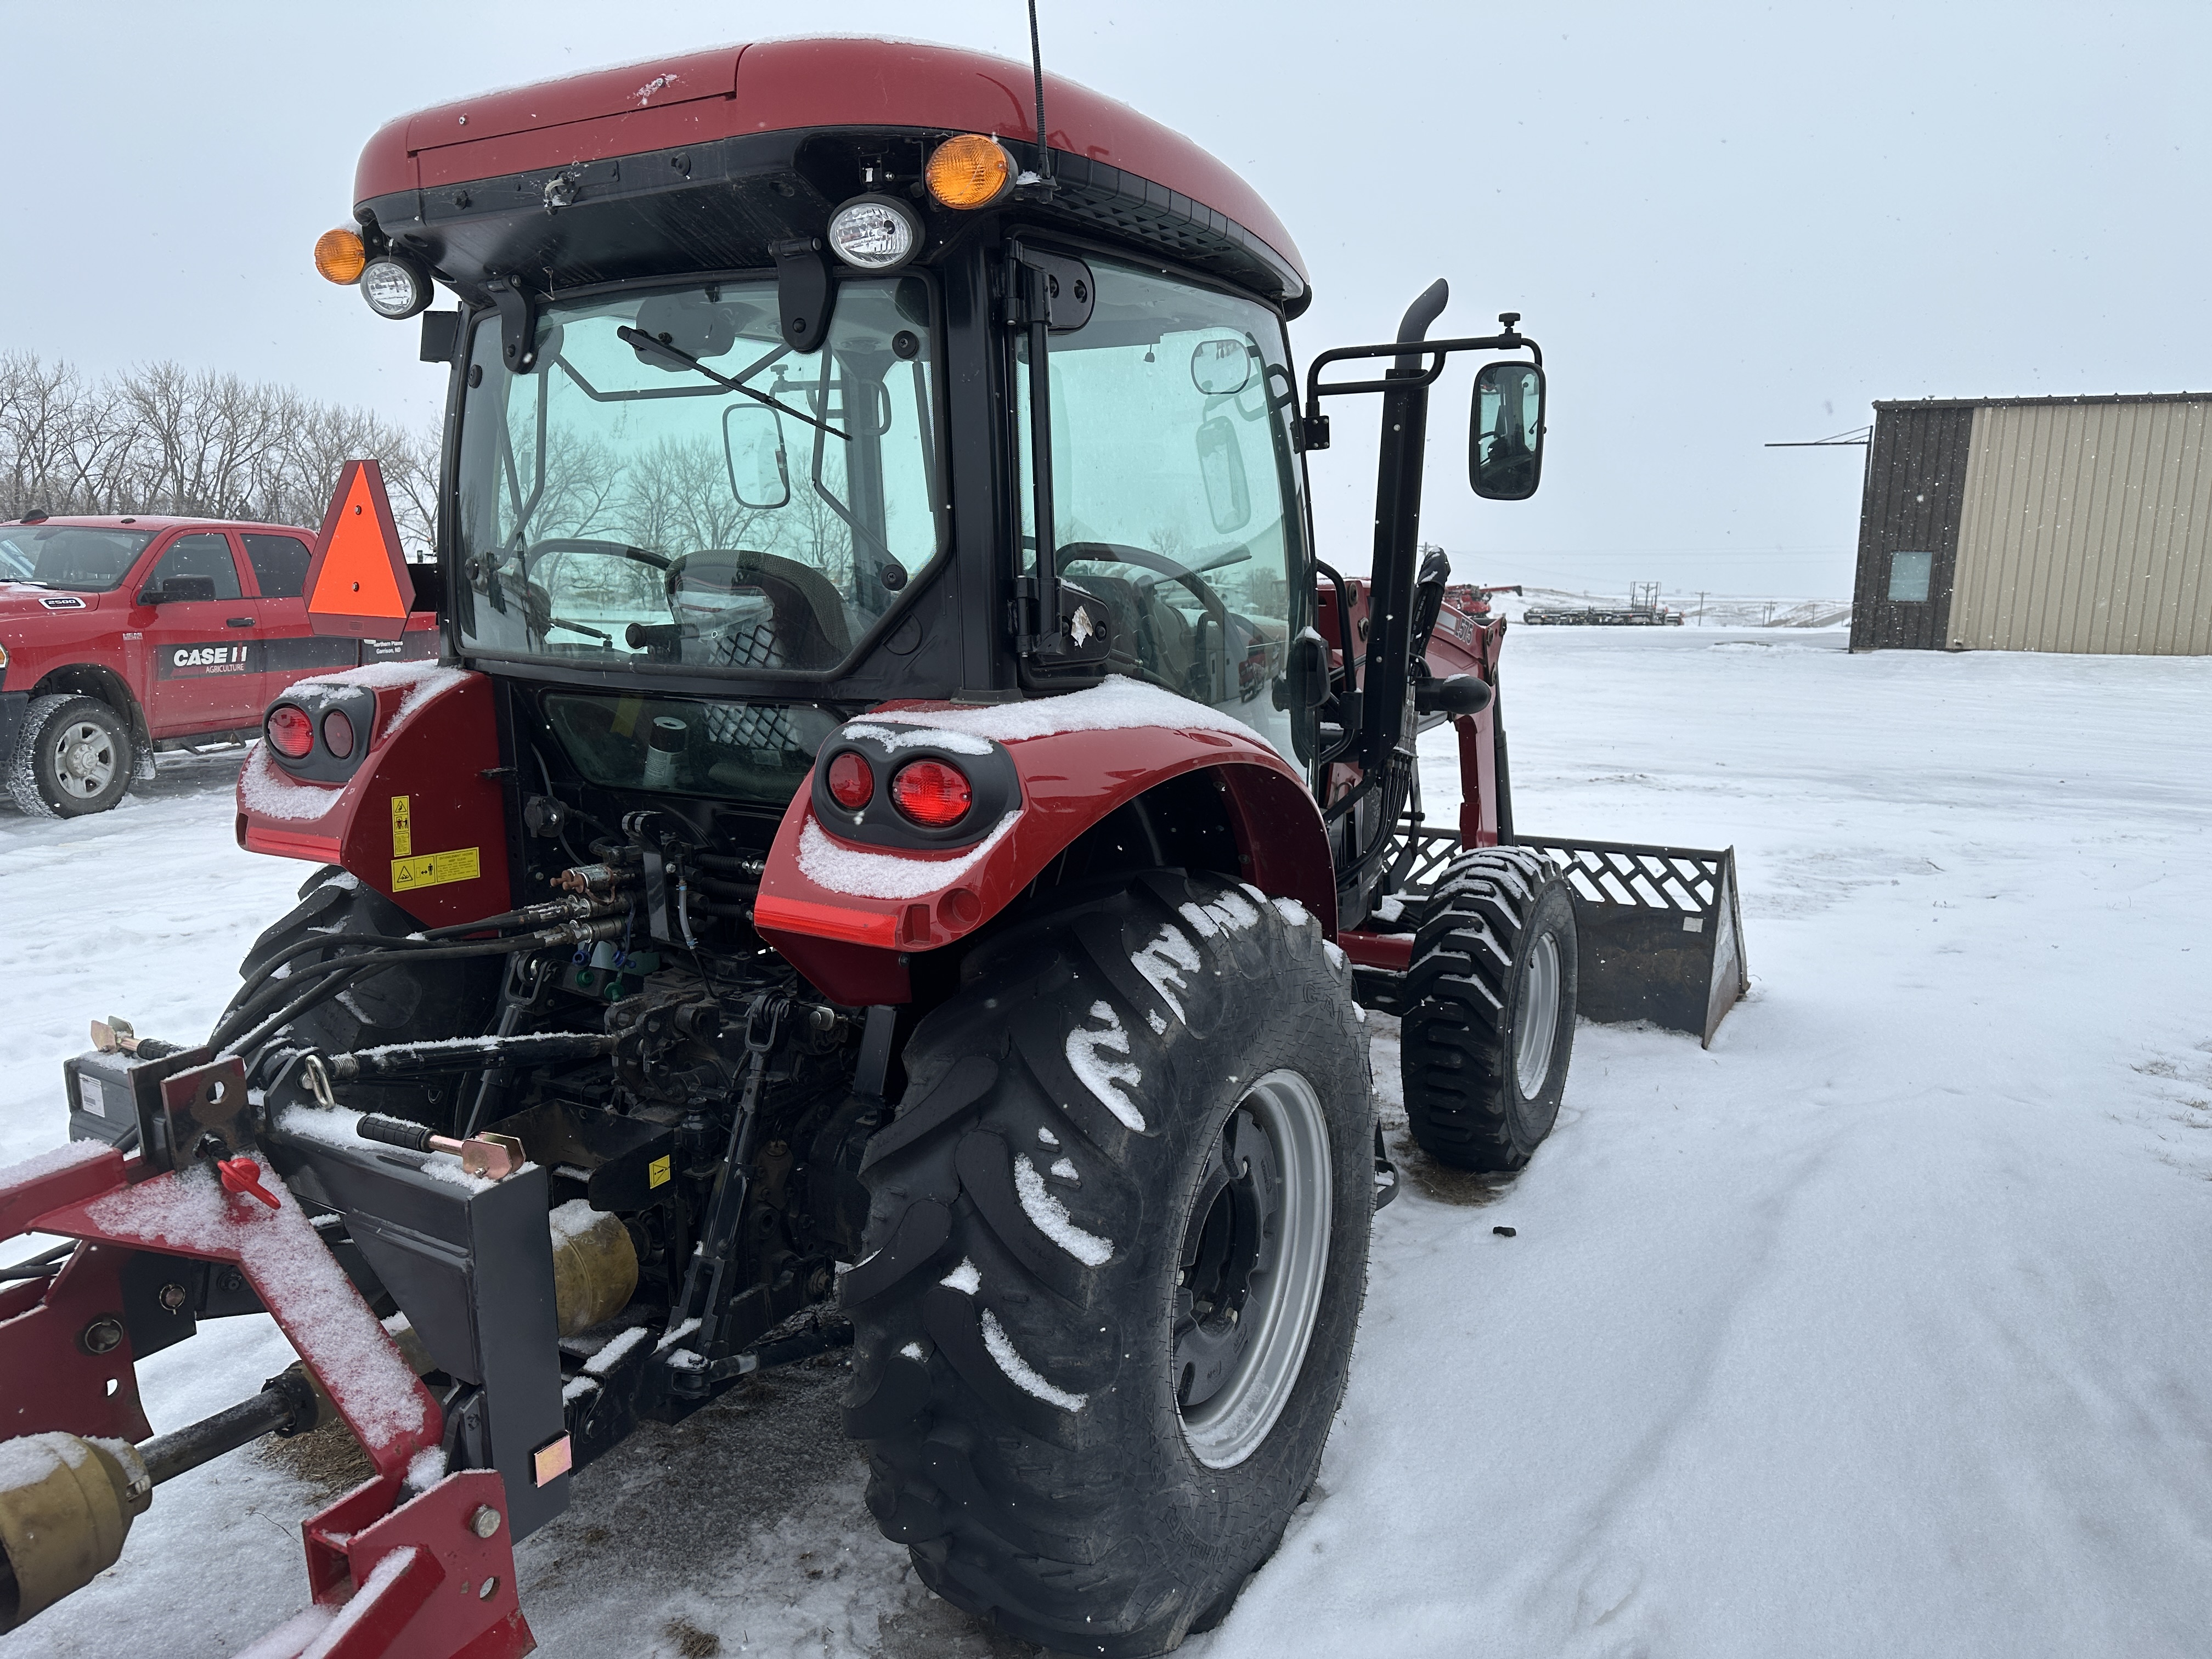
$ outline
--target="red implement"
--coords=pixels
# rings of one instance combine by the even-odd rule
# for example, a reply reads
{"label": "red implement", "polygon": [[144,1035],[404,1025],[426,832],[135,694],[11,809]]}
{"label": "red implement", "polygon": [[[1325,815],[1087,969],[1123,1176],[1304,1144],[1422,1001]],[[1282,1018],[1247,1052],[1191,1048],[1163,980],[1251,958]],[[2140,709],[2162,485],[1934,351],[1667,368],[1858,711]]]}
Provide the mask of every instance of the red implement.
{"label": "red implement", "polygon": [[[105,1146],[79,1143],[0,1171],[0,1239],[34,1231],[84,1242],[58,1274],[10,1285],[0,1296],[0,1430],[6,1438],[49,1431],[136,1441],[149,1438],[124,1317],[119,1271],[134,1249],[236,1263],[375,1464],[376,1474],[303,1526],[313,1606],[254,1650],[278,1659],[311,1651],[334,1659],[519,1659],[536,1646],[518,1602],[502,1480],[487,1469],[444,1474],[441,1413],[275,1173],[246,1157],[161,1175]],[[428,1454],[428,1489],[417,1492],[410,1473]]]}

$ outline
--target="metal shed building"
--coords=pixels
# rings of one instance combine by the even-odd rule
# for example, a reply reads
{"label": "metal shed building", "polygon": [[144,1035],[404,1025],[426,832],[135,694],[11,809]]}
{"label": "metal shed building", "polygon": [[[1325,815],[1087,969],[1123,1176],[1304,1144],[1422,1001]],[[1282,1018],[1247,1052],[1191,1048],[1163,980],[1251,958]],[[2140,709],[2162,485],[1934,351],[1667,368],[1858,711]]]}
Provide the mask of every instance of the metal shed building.
{"label": "metal shed building", "polygon": [[2212,393],[2188,393],[1877,403],[1865,475],[1850,648],[2010,649],[2093,653],[2212,654]]}

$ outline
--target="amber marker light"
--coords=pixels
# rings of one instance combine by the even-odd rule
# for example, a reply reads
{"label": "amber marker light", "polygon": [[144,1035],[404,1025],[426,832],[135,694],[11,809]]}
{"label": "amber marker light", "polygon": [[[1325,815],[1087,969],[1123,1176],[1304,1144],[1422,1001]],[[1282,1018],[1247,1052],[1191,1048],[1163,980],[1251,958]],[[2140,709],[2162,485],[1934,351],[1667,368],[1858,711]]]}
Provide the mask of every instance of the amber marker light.
{"label": "amber marker light", "polygon": [[326,232],[315,243],[313,256],[316,270],[323,277],[334,283],[349,286],[359,281],[367,263],[366,252],[358,232],[341,227]]}
{"label": "amber marker light", "polygon": [[981,134],[964,134],[950,138],[932,152],[924,174],[929,193],[938,204],[948,209],[975,210],[990,206],[1004,198],[1013,186],[1017,170],[1012,154],[995,139]]}

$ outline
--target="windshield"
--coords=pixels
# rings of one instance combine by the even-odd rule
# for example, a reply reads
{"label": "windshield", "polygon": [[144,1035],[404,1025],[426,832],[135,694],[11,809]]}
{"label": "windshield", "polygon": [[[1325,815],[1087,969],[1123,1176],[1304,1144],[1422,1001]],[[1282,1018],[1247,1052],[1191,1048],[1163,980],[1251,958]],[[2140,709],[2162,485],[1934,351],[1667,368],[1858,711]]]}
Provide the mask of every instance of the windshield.
{"label": "windshield", "polygon": [[155,532],[70,526],[0,526],[0,580],[27,580],[58,589],[88,592],[111,592],[124,580]]}
{"label": "windshield", "polygon": [[[1092,260],[1096,308],[1083,327],[1051,337],[1048,356],[1055,559],[1066,580],[1103,604],[1111,618],[1110,659],[1117,668],[1231,714],[1259,732],[1288,758],[1312,753],[1311,717],[1278,704],[1289,641],[1307,619],[1301,611],[1299,476],[1285,422],[1294,395],[1280,319],[1259,304],[1102,259]],[[1026,368],[1018,376],[1025,566],[1035,565]]]}
{"label": "windshield", "polygon": [[836,670],[939,550],[929,287],[910,276],[841,283],[825,348],[803,356],[781,343],[773,282],[728,283],[621,295],[547,307],[540,322],[536,372],[509,374],[495,319],[476,330],[459,459],[458,537],[463,577],[454,611],[469,648],[592,663],[658,663],[756,676]]}

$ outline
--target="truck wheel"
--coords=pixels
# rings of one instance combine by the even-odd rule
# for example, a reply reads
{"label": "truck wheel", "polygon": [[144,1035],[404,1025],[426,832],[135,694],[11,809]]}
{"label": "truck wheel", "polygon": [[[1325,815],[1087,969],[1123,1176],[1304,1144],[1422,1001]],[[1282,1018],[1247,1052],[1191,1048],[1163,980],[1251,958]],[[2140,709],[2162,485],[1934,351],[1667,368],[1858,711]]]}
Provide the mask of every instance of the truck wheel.
{"label": "truck wheel", "polygon": [[960,991],[923,1020],[905,1053],[910,1083],[899,1115],[872,1140],[861,1172],[872,1196],[865,1255],[841,1285],[858,1343],[848,1432],[869,1444],[871,1511],[937,1594],[1027,1641],[1090,1656],[1155,1655],[1218,1621],[1279,1538],[1313,1478],[1341,1395],[1364,1291],[1372,1208],[1372,1093],[1347,965],[1303,908],[1209,877],[1159,871],[1067,892],[968,957]]}
{"label": "truck wheel", "polygon": [[[498,991],[497,965],[463,958],[387,968],[306,1010],[281,1035],[291,1042],[312,1044],[331,1054],[387,1044],[438,1041],[483,1032]],[[364,947],[349,942],[366,935],[404,936],[419,929],[421,924],[389,899],[337,866],[323,866],[299,889],[300,904],[258,936],[240,966],[241,976],[250,981],[266,965],[302,945],[325,940],[328,947],[290,957],[292,970]],[[413,1084],[356,1084],[347,1085],[349,1104],[416,1120],[436,1119],[441,1133],[454,1108],[448,1083],[434,1100]],[[243,987],[222,1017],[226,1022],[246,994]]]}
{"label": "truck wheel", "polygon": [[7,763],[5,781],[9,794],[19,811],[28,816],[72,817],[110,810],[121,799],[131,779],[134,758],[129,724],[105,703],[82,695],[62,694],[33,698],[28,705],[15,753]]}
{"label": "truck wheel", "polygon": [[1521,1169],[1553,1127],[1569,1068],[1577,1008],[1577,941],[1570,890],[1552,862],[1527,848],[1500,847],[1463,854],[1451,864],[1426,905],[1407,975],[1401,1035],[1402,1080],[1411,1133],[1418,1145],[1439,1162],[1473,1170],[1500,1171]]}

